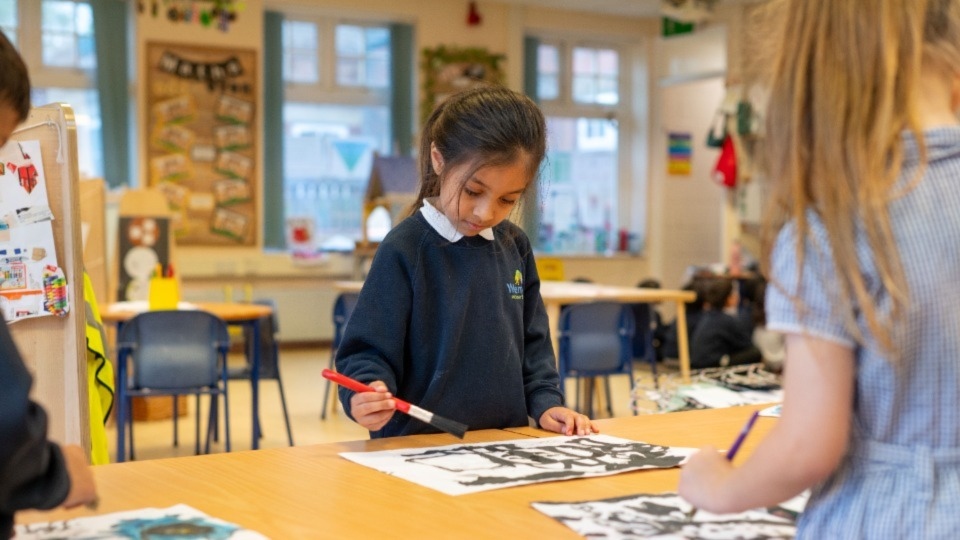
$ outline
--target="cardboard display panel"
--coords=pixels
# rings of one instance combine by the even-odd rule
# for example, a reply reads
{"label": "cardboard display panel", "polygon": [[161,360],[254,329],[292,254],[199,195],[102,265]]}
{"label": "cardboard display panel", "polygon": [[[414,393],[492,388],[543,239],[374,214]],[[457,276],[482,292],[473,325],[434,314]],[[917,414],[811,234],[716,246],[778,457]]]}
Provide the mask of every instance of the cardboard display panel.
{"label": "cardboard display panel", "polygon": [[24,319],[10,325],[11,332],[21,354],[34,377],[33,398],[46,409],[49,421],[48,432],[50,438],[61,443],[79,444],[88,449],[90,445],[89,411],[86,384],[86,350],[82,266],[82,240],[78,188],[79,180],[75,116],[73,110],[65,103],[32,108],[25,122],[16,129],[7,145],[37,140],[39,145],[50,211],[53,216],[51,223],[56,258],[66,285],[66,310],[59,315]]}

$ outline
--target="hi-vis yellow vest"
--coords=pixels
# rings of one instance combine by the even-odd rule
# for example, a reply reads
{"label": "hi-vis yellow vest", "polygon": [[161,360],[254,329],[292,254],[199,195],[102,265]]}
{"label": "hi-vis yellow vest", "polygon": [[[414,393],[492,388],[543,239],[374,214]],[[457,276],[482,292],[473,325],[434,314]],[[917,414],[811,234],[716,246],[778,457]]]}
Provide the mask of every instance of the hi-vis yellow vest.
{"label": "hi-vis yellow vest", "polygon": [[114,375],[112,365],[106,356],[106,339],[92,283],[88,275],[84,271],[84,296],[85,300],[88,388],[91,443],[91,460],[94,465],[110,463],[105,425],[111,412],[114,400]]}

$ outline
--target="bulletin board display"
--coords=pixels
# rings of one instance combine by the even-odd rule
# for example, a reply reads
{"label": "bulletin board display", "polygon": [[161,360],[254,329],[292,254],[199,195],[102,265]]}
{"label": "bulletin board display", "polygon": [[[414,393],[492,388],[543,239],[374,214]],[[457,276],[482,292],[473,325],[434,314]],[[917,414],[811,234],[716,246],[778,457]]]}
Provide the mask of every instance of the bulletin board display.
{"label": "bulletin board display", "polygon": [[172,213],[171,229],[178,245],[219,246],[255,245],[258,229],[257,199],[260,185],[256,164],[259,128],[256,115],[257,91],[256,52],[252,49],[212,47],[152,42],[147,44],[148,168],[148,184],[164,193]]}

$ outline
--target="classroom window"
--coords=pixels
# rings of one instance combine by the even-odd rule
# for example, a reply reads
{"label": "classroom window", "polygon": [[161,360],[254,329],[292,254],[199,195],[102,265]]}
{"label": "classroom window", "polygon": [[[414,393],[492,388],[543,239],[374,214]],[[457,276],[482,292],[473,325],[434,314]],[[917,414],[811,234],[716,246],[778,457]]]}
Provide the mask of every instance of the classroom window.
{"label": "classroom window", "polygon": [[537,70],[538,74],[537,85],[538,98],[542,101],[553,100],[559,97],[560,91],[559,87],[560,83],[560,67],[559,48],[553,45],[542,45],[538,47],[537,56]]}
{"label": "classroom window", "polygon": [[371,88],[386,88],[389,83],[389,50],[390,42],[388,29],[383,27],[369,27],[341,24],[336,27],[337,83],[344,86],[363,86]]}
{"label": "classroom window", "polygon": [[18,17],[16,0],[0,0],[0,29],[11,42],[14,46],[18,45],[17,39]]}
{"label": "classroom window", "polygon": [[620,149],[626,145],[633,134],[616,119],[633,114],[620,99],[621,52],[614,46],[586,46],[560,39],[542,40],[537,47],[537,92],[548,126],[548,157],[541,178],[541,207],[535,245],[542,251],[561,254],[607,254],[620,248],[621,229],[626,229],[631,216],[621,215],[617,197],[623,186],[630,183],[629,175],[623,174],[630,164],[630,156],[621,155]]}
{"label": "classroom window", "polygon": [[[390,32],[386,25],[345,23],[327,18],[285,20],[283,25],[285,98],[283,107],[284,177],[283,181],[284,219],[307,218],[312,219],[317,242],[321,249],[350,251],[361,237],[362,204],[374,152],[389,154],[391,149],[391,120],[388,88],[390,77]],[[305,73],[316,74],[305,78]]]}
{"label": "classroom window", "polygon": [[93,19],[91,7],[84,3],[78,3],[68,0],[44,0],[42,4],[42,59],[46,66],[69,67],[89,70],[95,68],[96,64],[93,36]]}
{"label": "classroom window", "polygon": [[573,59],[572,66],[573,78],[572,82],[574,101],[582,103],[593,103],[609,105],[614,105],[619,102],[618,83],[618,69],[619,56],[616,50],[581,47],[574,47],[573,52]]}
{"label": "classroom window", "polygon": [[318,38],[317,25],[311,22],[299,21],[284,21],[282,34],[284,63],[283,70],[285,81],[299,83],[315,83],[319,81],[318,62]]}
{"label": "classroom window", "polygon": [[[30,72],[32,86],[31,101],[36,106],[62,101],[71,105],[76,115],[80,174],[85,177],[103,177],[103,158],[99,96],[94,78],[96,66],[95,41],[92,10],[89,2],[78,0],[44,0],[40,2],[25,0],[0,0],[0,26],[17,46]],[[28,28],[21,25],[23,21],[39,21],[39,27]]]}

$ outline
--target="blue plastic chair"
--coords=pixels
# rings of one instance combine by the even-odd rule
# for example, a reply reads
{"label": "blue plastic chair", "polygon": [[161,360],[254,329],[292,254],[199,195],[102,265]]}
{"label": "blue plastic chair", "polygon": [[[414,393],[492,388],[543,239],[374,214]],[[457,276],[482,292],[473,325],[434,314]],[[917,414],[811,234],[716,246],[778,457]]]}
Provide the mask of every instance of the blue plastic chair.
{"label": "blue plastic chair", "polygon": [[[328,364],[328,369],[335,370],[335,360],[337,352],[342,340],[344,331],[356,305],[359,297],[359,293],[353,292],[344,292],[339,295],[334,303],[333,314],[334,333],[331,348],[330,356]],[[321,420],[325,420],[331,385],[330,380],[325,380],[325,388],[321,411]]]}
{"label": "blue plastic chair", "polygon": [[[632,366],[635,325],[632,311],[629,305],[612,302],[597,302],[567,305],[561,313],[559,328],[559,371],[561,388],[565,388],[566,378],[576,377],[576,410],[580,411],[580,377],[590,378],[620,374],[629,375],[631,390],[634,384]],[[607,392],[608,412],[612,417],[611,392],[608,384],[606,388]],[[587,404],[586,414],[592,417],[592,391]]]}
{"label": "blue plastic chair", "polygon": [[[211,414],[215,411],[213,401],[223,395],[225,415],[225,450],[230,452],[229,409],[227,394],[227,356],[229,340],[226,324],[216,316],[202,311],[171,310],[146,312],[137,315],[122,325],[117,340],[118,383],[117,388],[117,444],[116,461],[121,462],[126,460],[125,431],[129,424],[130,459],[135,459],[133,447],[133,421],[130,413],[132,397],[138,396],[181,395],[197,395],[196,420],[196,453],[200,454],[200,394],[211,395]],[[209,447],[212,419],[208,419],[207,452]]]}

